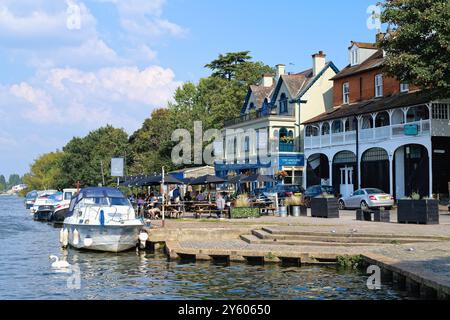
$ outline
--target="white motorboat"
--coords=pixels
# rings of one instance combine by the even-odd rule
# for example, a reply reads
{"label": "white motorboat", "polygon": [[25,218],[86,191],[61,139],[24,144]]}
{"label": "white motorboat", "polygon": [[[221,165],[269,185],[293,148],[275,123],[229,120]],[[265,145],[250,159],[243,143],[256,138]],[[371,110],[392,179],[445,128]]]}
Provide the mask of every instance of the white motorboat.
{"label": "white motorboat", "polygon": [[136,218],[135,211],[127,198],[117,189],[105,187],[83,188],[72,200],[61,233],[61,240],[63,244],[67,243],[74,248],[98,251],[117,252],[125,251],[135,247],[139,239],[139,234],[143,226],[142,220]]}
{"label": "white motorboat", "polygon": [[69,211],[69,207],[71,202],[71,200],[77,192],[77,189],[63,189],[62,200],[59,202],[55,204],[54,209],[51,220],[56,224],[62,224],[68,211]]}

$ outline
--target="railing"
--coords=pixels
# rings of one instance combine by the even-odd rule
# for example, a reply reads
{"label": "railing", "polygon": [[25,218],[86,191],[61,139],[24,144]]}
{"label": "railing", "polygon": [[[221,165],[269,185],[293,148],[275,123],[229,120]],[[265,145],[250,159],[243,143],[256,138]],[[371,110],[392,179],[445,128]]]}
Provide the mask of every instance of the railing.
{"label": "railing", "polygon": [[[417,126],[417,135],[423,135],[430,134],[431,128],[430,120],[419,120],[421,121],[410,122],[402,124],[397,124],[388,126],[364,129],[359,130],[359,140],[362,142],[366,142],[394,138],[400,138],[409,137],[410,135],[405,134],[405,126]],[[305,137],[305,149],[311,149],[324,147],[332,145],[332,146],[339,145],[352,144],[356,142],[356,131],[349,131],[347,132],[331,133],[326,135]]]}
{"label": "railing", "polygon": [[272,116],[284,117],[284,118],[288,117],[292,117],[293,119],[293,114],[291,113],[278,114],[276,108],[271,108],[273,109],[268,109],[265,113],[261,110],[251,112],[248,114],[242,115],[236,118],[231,119],[227,120],[224,122],[224,126],[227,127],[254,120],[259,119],[266,118]]}
{"label": "railing", "polygon": [[279,146],[279,152],[294,152],[295,148],[295,145],[292,143],[280,143]]}

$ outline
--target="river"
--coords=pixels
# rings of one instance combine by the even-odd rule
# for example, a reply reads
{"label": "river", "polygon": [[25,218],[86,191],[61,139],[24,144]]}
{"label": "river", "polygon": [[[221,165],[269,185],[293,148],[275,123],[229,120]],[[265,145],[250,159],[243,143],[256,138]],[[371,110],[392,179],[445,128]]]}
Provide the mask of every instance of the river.
{"label": "river", "polygon": [[[367,276],[357,271],[339,270],[331,266],[282,267],[277,265],[255,266],[244,264],[223,265],[210,263],[181,263],[170,261],[161,253],[136,252],[134,251],[118,254],[82,252],[71,249],[63,251],[59,245],[59,230],[50,224],[34,222],[29,212],[24,207],[23,199],[12,196],[0,196],[0,299],[52,299],[121,299],[265,299],[384,299],[393,300],[406,298],[399,292],[394,290],[388,285],[377,291],[368,290],[366,284]],[[73,267],[68,272],[58,272],[51,268],[50,255],[64,256]]]}

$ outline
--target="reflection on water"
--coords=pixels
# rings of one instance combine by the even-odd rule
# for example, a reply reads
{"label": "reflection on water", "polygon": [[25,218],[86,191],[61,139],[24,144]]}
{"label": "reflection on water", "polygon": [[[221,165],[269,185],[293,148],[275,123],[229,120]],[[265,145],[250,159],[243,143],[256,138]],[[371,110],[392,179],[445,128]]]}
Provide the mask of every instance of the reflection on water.
{"label": "reflection on water", "polygon": [[[386,286],[380,291],[369,291],[365,284],[367,277],[363,275],[346,271],[339,271],[333,267],[311,266],[299,268],[295,267],[281,267],[277,265],[261,266],[253,266],[242,264],[182,263],[168,261],[164,255],[133,251],[119,254],[83,252],[74,250],[62,250],[59,246],[59,230],[50,225],[34,222],[31,215],[25,210],[21,199],[14,197],[1,197],[0,205],[0,299],[402,299],[402,295]],[[68,262],[79,267],[81,275],[81,290],[68,290],[67,281],[71,274],[58,273],[51,269],[49,256],[56,253],[62,259],[65,255]]]}

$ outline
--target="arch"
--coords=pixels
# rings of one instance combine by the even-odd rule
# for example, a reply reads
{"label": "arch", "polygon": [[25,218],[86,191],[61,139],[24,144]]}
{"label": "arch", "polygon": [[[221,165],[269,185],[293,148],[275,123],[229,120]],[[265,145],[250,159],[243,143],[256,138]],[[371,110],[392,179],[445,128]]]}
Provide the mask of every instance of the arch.
{"label": "arch", "polygon": [[322,153],[318,153],[312,155],[307,158],[307,173],[306,186],[309,187],[314,185],[318,185],[322,184],[325,180],[329,180],[330,176],[329,167],[329,160],[328,156]]}
{"label": "arch", "polygon": [[357,127],[357,118],[355,117],[351,117],[347,119],[346,118],[345,125],[345,131],[347,132],[352,131],[356,131]]}
{"label": "arch", "polygon": [[398,124],[404,124],[405,122],[405,116],[403,110],[399,109],[395,109],[392,115],[392,123],[393,125]]}
{"label": "arch", "polygon": [[390,124],[390,120],[389,113],[385,111],[378,113],[375,118],[375,127],[382,127],[389,126]]}
{"label": "arch", "polygon": [[408,196],[415,192],[418,193],[423,197],[430,195],[430,183],[429,158],[431,155],[427,147],[421,144],[406,144],[397,148],[394,153],[394,192],[397,198]]}
{"label": "arch", "polygon": [[362,155],[361,160],[361,188],[377,188],[382,190],[385,192],[390,192],[389,169],[390,171],[389,162],[389,157],[388,153],[385,149],[376,147],[367,149]]}
{"label": "arch", "polygon": [[288,136],[288,131],[287,129],[283,127],[283,128],[280,129],[279,134],[280,142],[283,138],[287,138]]}
{"label": "arch", "polygon": [[336,120],[332,122],[332,133],[339,133],[343,132],[344,129],[342,120]]}
{"label": "arch", "polygon": [[[332,169],[332,177],[333,187],[336,191],[345,195],[350,190],[347,190],[348,185],[344,186],[341,185],[341,181],[344,181],[343,176],[348,181],[351,179],[353,183],[353,192],[357,187],[358,182],[357,175],[357,158],[355,153],[346,149],[335,154],[333,158]],[[346,168],[352,170],[352,175],[345,173]]]}
{"label": "arch", "polygon": [[361,128],[364,129],[369,129],[374,127],[373,123],[373,119],[371,115],[366,115],[362,117],[361,122]]}
{"label": "arch", "polygon": [[408,109],[406,116],[406,122],[413,122],[423,120],[429,120],[429,110],[427,106],[423,105],[420,106],[412,107]]}
{"label": "arch", "polygon": [[330,124],[328,122],[324,122],[322,126],[321,136],[322,135],[329,135],[330,133]]}
{"label": "arch", "polygon": [[253,102],[251,104],[250,102],[249,109],[250,110],[255,109],[255,106]]}
{"label": "arch", "polygon": [[[306,136],[309,137],[314,136],[318,136],[319,134],[319,129],[317,127],[310,125],[308,125],[305,130],[306,130]],[[293,133],[291,130],[290,133],[292,132],[293,135]]]}
{"label": "arch", "polygon": [[285,93],[282,93],[280,97],[280,114],[284,113],[288,113],[288,99]]}

